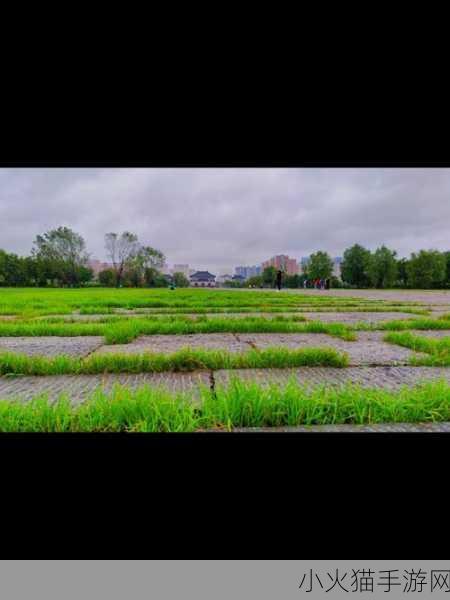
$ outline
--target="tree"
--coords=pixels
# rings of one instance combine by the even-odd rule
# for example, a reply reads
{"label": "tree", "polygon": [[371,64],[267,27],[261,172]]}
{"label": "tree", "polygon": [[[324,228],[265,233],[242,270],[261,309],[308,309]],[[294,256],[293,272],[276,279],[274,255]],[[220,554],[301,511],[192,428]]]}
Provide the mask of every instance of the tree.
{"label": "tree", "polygon": [[302,276],[298,274],[293,274],[295,275],[288,275],[285,277],[284,286],[288,288],[297,288],[301,287],[302,284],[303,286],[303,280]]}
{"label": "tree", "polygon": [[370,281],[368,273],[370,266],[371,255],[370,251],[358,244],[354,244],[351,248],[346,249],[343,256],[343,260],[341,264],[341,277],[344,282],[359,287],[367,287]]}
{"label": "tree", "polygon": [[80,281],[80,268],[86,266],[89,256],[86,251],[86,247],[84,239],[78,234],[66,227],[59,227],[36,237],[32,254],[37,260],[40,260],[50,274],[61,283],[71,285],[78,285]]}
{"label": "tree", "polygon": [[175,272],[173,275],[173,282],[176,287],[189,287],[190,282],[184,274],[180,272]]}
{"label": "tree", "polygon": [[331,258],[328,253],[321,251],[317,251],[319,252],[311,254],[308,262],[307,269],[308,277],[312,279],[318,279],[316,278],[325,279],[330,278],[332,273],[333,267],[333,262]]}
{"label": "tree", "polygon": [[25,259],[21,258],[14,254],[5,252],[4,250],[0,250],[0,285],[5,286],[21,286],[29,284],[27,275]]}
{"label": "tree", "polygon": [[137,251],[136,255],[130,260],[127,269],[128,273],[128,277],[133,283],[131,284],[137,286],[142,285],[143,281],[151,280],[153,281],[156,275],[161,275],[160,269],[162,268],[165,262],[165,256],[161,251],[149,246],[140,246]]}
{"label": "tree", "polygon": [[408,278],[410,287],[426,289],[443,287],[446,281],[447,263],[445,255],[437,250],[421,250],[418,254],[412,253],[407,268]]}
{"label": "tree", "polygon": [[450,251],[448,251],[444,253],[444,254],[446,261],[446,281],[447,287],[450,287]]}
{"label": "tree", "polygon": [[390,250],[385,246],[383,245],[374,252],[370,259],[368,266],[368,274],[370,282],[375,288],[382,288],[393,287],[397,281],[398,269],[396,258],[396,252]]}
{"label": "tree", "polygon": [[261,275],[257,275],[248,279],[245,284],[249,287],[255,287],[259,288],[263,287],[263,279]]}
{"label": "tree", "polygon": [[408,287],[408,265],[409,261],[405,258],[401,258],[401,259],[397,261],[397,269],[398,273],[397,277],[398,285],[401,287]]}
{"label": "tree", "polygon": [[105,235],[105,248],[112,263],[116,278],[116,286],[120,287],[125,269],[136,257],[140,249],[137,235],[136,235],[126,231],[120,235],[116,233],[109,233]]}
{"label": "tree", "polygon": [[270,267],[266,267],[263,271],[262,276],[263,283],[269,285],[273,287],[275,283],[276,279],[277,271],[274,266],[268,266]]}
{"label": "tree", "polygon": [[82,285],[88,283],[92,281],[94,277],[94,273],[92,269],[88,267],[82,266],[79,269],[79,281],[80,285]]}
{"label": "tree", "polygon": [[115,269],[106,269],[101,271],[100,271],[98,275],[98,279],[100,284],[105,287],[112,287],[116,285],[116,274],[114,270]]}

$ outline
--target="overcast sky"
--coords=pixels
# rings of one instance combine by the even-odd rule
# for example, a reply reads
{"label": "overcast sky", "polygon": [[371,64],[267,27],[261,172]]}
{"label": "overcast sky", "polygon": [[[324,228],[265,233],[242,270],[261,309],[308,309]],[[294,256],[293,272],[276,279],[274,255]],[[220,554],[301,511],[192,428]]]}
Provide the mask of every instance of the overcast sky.
{"label": "overcast sky", "polygon": [[189,263],[193,268],[207,269],[217,274],[231,271],[236,265],[257,264],[276,254],[286,254],[297,259],[319,250],[326,250],[333,256],[340,256],[345,248],[357,242],[371,249],[383,244],[396,249],[401,257],[421,248],[450,249],[450,169],[248,169],[197,168],[193,169],[0,169],[0,248],[23,255],[29,253],[35,236],[63,224],[83,235],[93,258],[105,259],[104,236],[105,232],[127,230],[137,233],[141,242],[157,247],[164,252],[169,263]]}

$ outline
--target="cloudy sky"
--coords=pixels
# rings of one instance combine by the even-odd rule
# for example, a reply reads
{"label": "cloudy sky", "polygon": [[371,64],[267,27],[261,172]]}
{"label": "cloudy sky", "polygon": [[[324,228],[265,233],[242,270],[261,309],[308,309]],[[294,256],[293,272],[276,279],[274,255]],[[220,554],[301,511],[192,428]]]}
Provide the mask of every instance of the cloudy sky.
{"label": "cloudy sky", "polygon": [[105,232],[127,230],[137,233],[141,242],[160,248],[165,254],[169,263],[189,263],[193,268],[208,269],[216,274],[228,272],[240,264],[258,264],[273,255],[283,253],[298,259],[320,249],[338,257],[348,245],[359,242],[372,250],[383,243],[393,248],[403,257],[420,248],[450,249],[450,169],[253,169],[220,169],[216,168],[176,169],[19,169],[0,169],[0,248],[20,254],[29,254],[35,236],[59,225],[68,226],[83,235],[93,258],[105,259],[104,236]]}

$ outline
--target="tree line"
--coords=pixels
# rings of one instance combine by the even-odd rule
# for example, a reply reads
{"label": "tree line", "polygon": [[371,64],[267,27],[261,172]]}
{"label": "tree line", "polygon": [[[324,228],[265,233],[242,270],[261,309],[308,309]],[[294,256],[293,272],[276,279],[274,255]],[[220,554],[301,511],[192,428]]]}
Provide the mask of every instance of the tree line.
{"label": "tree line", "polygon": [[[327,252],[319,251],[310,255],[308,263],[304,265],[302,274],[296,275],[284,275],[283,286],[292,288],[303,287],[305,280],[312,281],[318,279],[330,279],[332,287],[363,288],[398,288],[435,289],[450,288],[450,251],[442,252],[435,250],[422,250],[411,254],[409,259],[405,258],[397,258],[397,253],[383,245],[372,252],[358,244],[356,244],[344,251],[341,267],[341,279],[333,276],[333,261]],[[275,283],[277,270],[273,267],[268,267],[263,271],[262,275],[251,278],[241,284],[233,282],[234,287],[274,287]]]}
{"label": "tree line", "polygon": [[[59,227],[36,237],[30,255],[23,257],[0,249],[0,286],[77,287],[93,284],[94,276],[93,270],[88,266],[89,258],[84,238],[67,227]],[[130,287],[166,287],[169,281],[161,272],[166,257],[160,250],[140,243],[137,235],[130,232],[122,233],[106,233],[105,238],[105,249],[112,268],[101,271],[98,275],[98,284],[105,286]],[[190,281],[181,273],[175,273],[171,281],[179,287],[188,286]]]}
{"label": "tree line", "polygon": [[[331,287],[378,288],[418,288],[427,289],[450,288],[450,251],[424,250],[411,254],[410,258],[397,258],[397,253],[383,245],[372,252],[361,245],[356,244],[344,251],[341,267],[341,280],[333,276],[333,261],[327,252],[321,251],[311,254],[302,274],[284,276],[283,285],[291,288],[303,287],[304,280],[331,279]],[[89,257],[83,237],[67,227],[59,227],[36,237],[30,255],[23,257],[0,249],[0,286],[40,286],[77,287],[93,284],[94,274],[88,265]],[[105,234],[105,248],[111,267],[99,273],[97,283],[103,286],[148,287],[166,287],[170,282],[179,287],[187,287],[190,281],[181,273],[175,273],[170,281],[161,271],[165,261],[164,253],[152,246],[141,244],[137,235],[130,232]],[[254,277],[242,283],[228,282],[232,287],[274,287],[276,278],[276,269],[268,266],[260,276]]]}

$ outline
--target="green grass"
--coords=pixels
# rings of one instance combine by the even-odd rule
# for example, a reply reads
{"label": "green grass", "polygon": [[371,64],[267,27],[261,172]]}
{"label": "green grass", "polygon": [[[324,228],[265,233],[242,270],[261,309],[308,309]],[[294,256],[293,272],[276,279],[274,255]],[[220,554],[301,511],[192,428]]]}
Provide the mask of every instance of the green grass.
{"label": "green grass", "polygon": [[108,316],[99,321],[87,322],[73,321],[66,322],[59,319],[52,320],[12,321],[0,322],[0,336],[20,337],[25,336],[98,336],[103,335],[107,344],[122,344],[130,342],[140,335],[160,335],[173,334],[179,335],[203,333],[325,333],[348,340],[355,340],[355,334],[351,332],[347,326],[336,323],[323,323],[316,321],[304,322],[301,316],[290,318],[280,316],[274,319],[261,317],[229,318],[208,318],[204,316],[195,319],[178,316],[155,317],[143,319]]}
{"label": "green grass", "polygon": [[400,333],[392,333],[388,334],[383,338],[387,342],[405,347],[417,352],[427,353],[429,357],[411,357],[410,364],[417,366],[450,366],[450,336],[442,339],[436,339],[415,335],[409,332],[404,332]]}
{"label": "green grass", "polygon": [[281,294],[271,290],[194,289],[190,288],[173,290],[161,289],[131,289],[94,288],[74,289],[31,288],[0,288],[0,315],[17,315],[30,317],[39,315],[66,314],[76,311],[86,314],[98,314],[108,313],[116,309],[125,309],[129,310],[146,309],[194,311],[237,310],[259,311],[294,310],[306,307],[380,307],[411,307],[419,304],[411,302],[395,302],[323,295],[319,292],[313,295],[303,294],[301,290],[286,290]]}
{"label": "green grass", "polygon": [[262,350],[252,349],[243,353],[235,353],[222,350],[205,350],[185,348],[171,354],[157,353],[127,354],[94,354],[84,358],[65,356],[49,357],[29,356],[9,352],[0,353],[0,375],[38,375],[91,374],[114,373],[140,373],[174,371],[173,372],[207,369],[288,368],[307,366],[321,366],[344,367],[348,365],[348,358],[346,354],[340,353],[332,348],[304,348],[296,350],[275,347]]}
{"label": "green grass", "polygon": [[97,390],[82,404],[72,406],[66,394],[53,404],[44,396],[25,403],[0,400],[0,432],[189,432],[209,430],[230,430],[241,427],[280,427],[302,425],[361,424],[408,422],[437,422],[450,420],[450,387],[446,381],[429,382],[409,388],[405,387],[396,391],[363,388],[350,384],[343,386],[323,386],[307,388],[299,385],[293,378],[285,385],[271,384],[266,386],[233,378],[228,386],[219,386],[213,395],[204,385],[200,389],[200,397],[197,402],[188,392],[174,394],[164,389],[146,386],[133,390],[117,385],[109,394]]}

